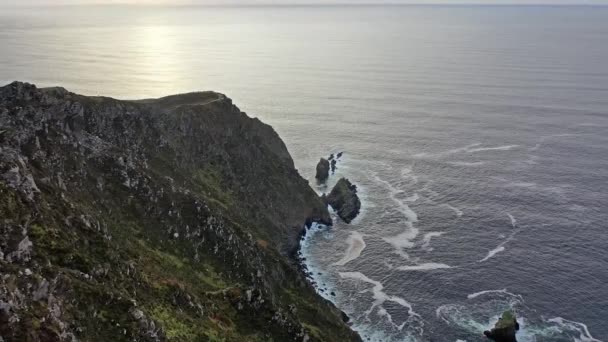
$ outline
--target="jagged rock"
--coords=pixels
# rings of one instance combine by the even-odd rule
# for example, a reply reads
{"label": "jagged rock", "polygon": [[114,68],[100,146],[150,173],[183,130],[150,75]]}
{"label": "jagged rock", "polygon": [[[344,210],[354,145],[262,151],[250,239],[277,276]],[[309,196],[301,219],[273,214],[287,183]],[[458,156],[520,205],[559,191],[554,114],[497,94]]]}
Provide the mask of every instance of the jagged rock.
{"label": "jagged rock", "polygon": [[323,158],[321,158],[316,167],[316,173],[315,177],[318,181],[323,182],[329,177],[330,164],[328,160]]}
{"label": "jagged rock", "polygon": [[516,337],[516,333],[519,329],[519,325],[514,314],[510,311],[505,311],[502,316],[497,322],[494,327],[489,331],[484,331],[484,335],[489,338],[497,342],[517,342]]}
{"label": "jagged rock", "polygon": [[340,159],[342,156],[344,152],[339,152],[338,154],[337,152],[336,159]]}
{"label": "jagged rock", "polygon": [[332,174],[334,174],[336,170],[336,165],[337,163],[335,159],[332,159],[331,162],[331,168]]}
{"label": "jagged rock", "polygon": [[336,184],[328,196],[324,197],[324,200],[333,208],[337,211],[339,217],[347,223],[350,223],[358,214],[360,210],[361,204],[357,194],[357,187],[345,178],[341,178]]}
{"label": "jagged rock", "polygon": [[[313,341],[359,341],[360,337],[342,322],[339,310],[319,297],[290,257],[297,250],[307,222],[332,223],[325,204],[298,173],[284,143],[271,127],[244,114],[223,94],[203,92],[136,101],[122,101],[104,97],[81,96],[60,88],[40,89],[31,84],[16,82],[0,88],[0,335],[5,342],[28,341],[166,341],[173,334],[173,340],[187,341],[208,340],[210,335],[217,339],[246,340],[254,329],[265,340],[294,341],[309,333]],[[291,304],[298,304],[298,310],[288,310]]]}

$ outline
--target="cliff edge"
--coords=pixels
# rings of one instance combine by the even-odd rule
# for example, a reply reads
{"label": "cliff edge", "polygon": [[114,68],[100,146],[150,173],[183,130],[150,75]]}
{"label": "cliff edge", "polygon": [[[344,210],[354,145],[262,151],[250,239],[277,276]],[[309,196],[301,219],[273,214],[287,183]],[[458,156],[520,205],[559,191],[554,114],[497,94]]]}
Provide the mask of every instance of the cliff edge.
{"label": "cliff edge", "polygon": [[31,84],[16,82],[0,88],[0,337],[5,341],[349,341],[361,340],[342,320],[341,312],[316,294],[289,256],[295,252],[306,221],[331,222],[325,205],[296,170],[284,143],[271,127],[244,114],[224,94],[201,92],[137,101],[122,101],[109,98],[80,96],[61,88],[38,88]]}

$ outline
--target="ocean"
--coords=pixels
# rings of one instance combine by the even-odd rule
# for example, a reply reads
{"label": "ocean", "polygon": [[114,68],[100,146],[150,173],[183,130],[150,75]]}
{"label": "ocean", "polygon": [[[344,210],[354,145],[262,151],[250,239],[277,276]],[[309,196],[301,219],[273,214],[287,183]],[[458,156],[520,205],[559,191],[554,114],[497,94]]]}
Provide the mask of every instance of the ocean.
{"label": "ocean", "polygon": [[[326,192],[339,177],[347,177],[358,186],[363,213],[350,225],[337,220],[333,227],[313,226],[303,242],[302,254],[321,293],[349,315],[353,327],[368,341],[484,341],[482,334],[506,308],[515,310],[521,325],[519,341],[608,341],[608,7],[576,6],[379,6],[146,7],[142,6],[0,8],[0,84],[22,79],[42,86],[60,85],[75,92],[129,99],[156,97],[195,90],[213,90],[227,94],[243,110],[273,126],[286,143],[300,172],[319,193]],[[318,158],[341,151],[345,152],[327,186],[315,184],[314,169]]]}

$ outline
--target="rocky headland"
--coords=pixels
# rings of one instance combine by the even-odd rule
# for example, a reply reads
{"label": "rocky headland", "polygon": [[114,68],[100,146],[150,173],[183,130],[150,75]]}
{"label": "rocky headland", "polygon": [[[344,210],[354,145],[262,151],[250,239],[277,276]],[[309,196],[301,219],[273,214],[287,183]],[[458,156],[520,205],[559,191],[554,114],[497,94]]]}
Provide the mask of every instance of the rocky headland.
{"label": "rocky headland", "polygon": [[0,341],[357,341],[361,338],[344,323],[342,313],[317,295],[293,259],[307,222],[332,223],[325,204],[298,173],[285,146],[273,128],[244,114],[224,94],[201,92],[137,101],[77,95],[62,88],[39,88],[18,81],[0,88]]}

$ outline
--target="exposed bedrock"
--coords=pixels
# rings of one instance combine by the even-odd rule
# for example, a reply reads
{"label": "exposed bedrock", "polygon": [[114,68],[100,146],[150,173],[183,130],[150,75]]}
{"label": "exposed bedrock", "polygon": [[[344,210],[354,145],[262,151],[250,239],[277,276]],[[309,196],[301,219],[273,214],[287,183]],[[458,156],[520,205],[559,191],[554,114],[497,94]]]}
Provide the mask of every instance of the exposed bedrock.
{"label": "exposed bedrock", "polygon": [[324,158],[321,158],[316,167],[316,173],[315,178],[320,182],[325,182],[329,176],[330,164],[328,160]]}
{"label": "exposed bedrock", "polygon": [[333,188],[329,195],[324,197],[325,201],[335,210],[340,218],[347,223],[350,223],[360,212],[361,203],[357,194],[357,187],[345,178],[341,178]]}
{"label": "exposed bedrock", "polygon": [[332,223],[326,205],[298,173],[284,144],[273,128],[243,113],[224,95],[213,92],[199,92],[146,100],[132,101],[78,95],[61,88],[39,88],[28,83],[15,82],[0,88],[0,341],[357,341],[361,340],[343,321],[343,313],[318,295],[289,256],[297,249],[306,222]]}

